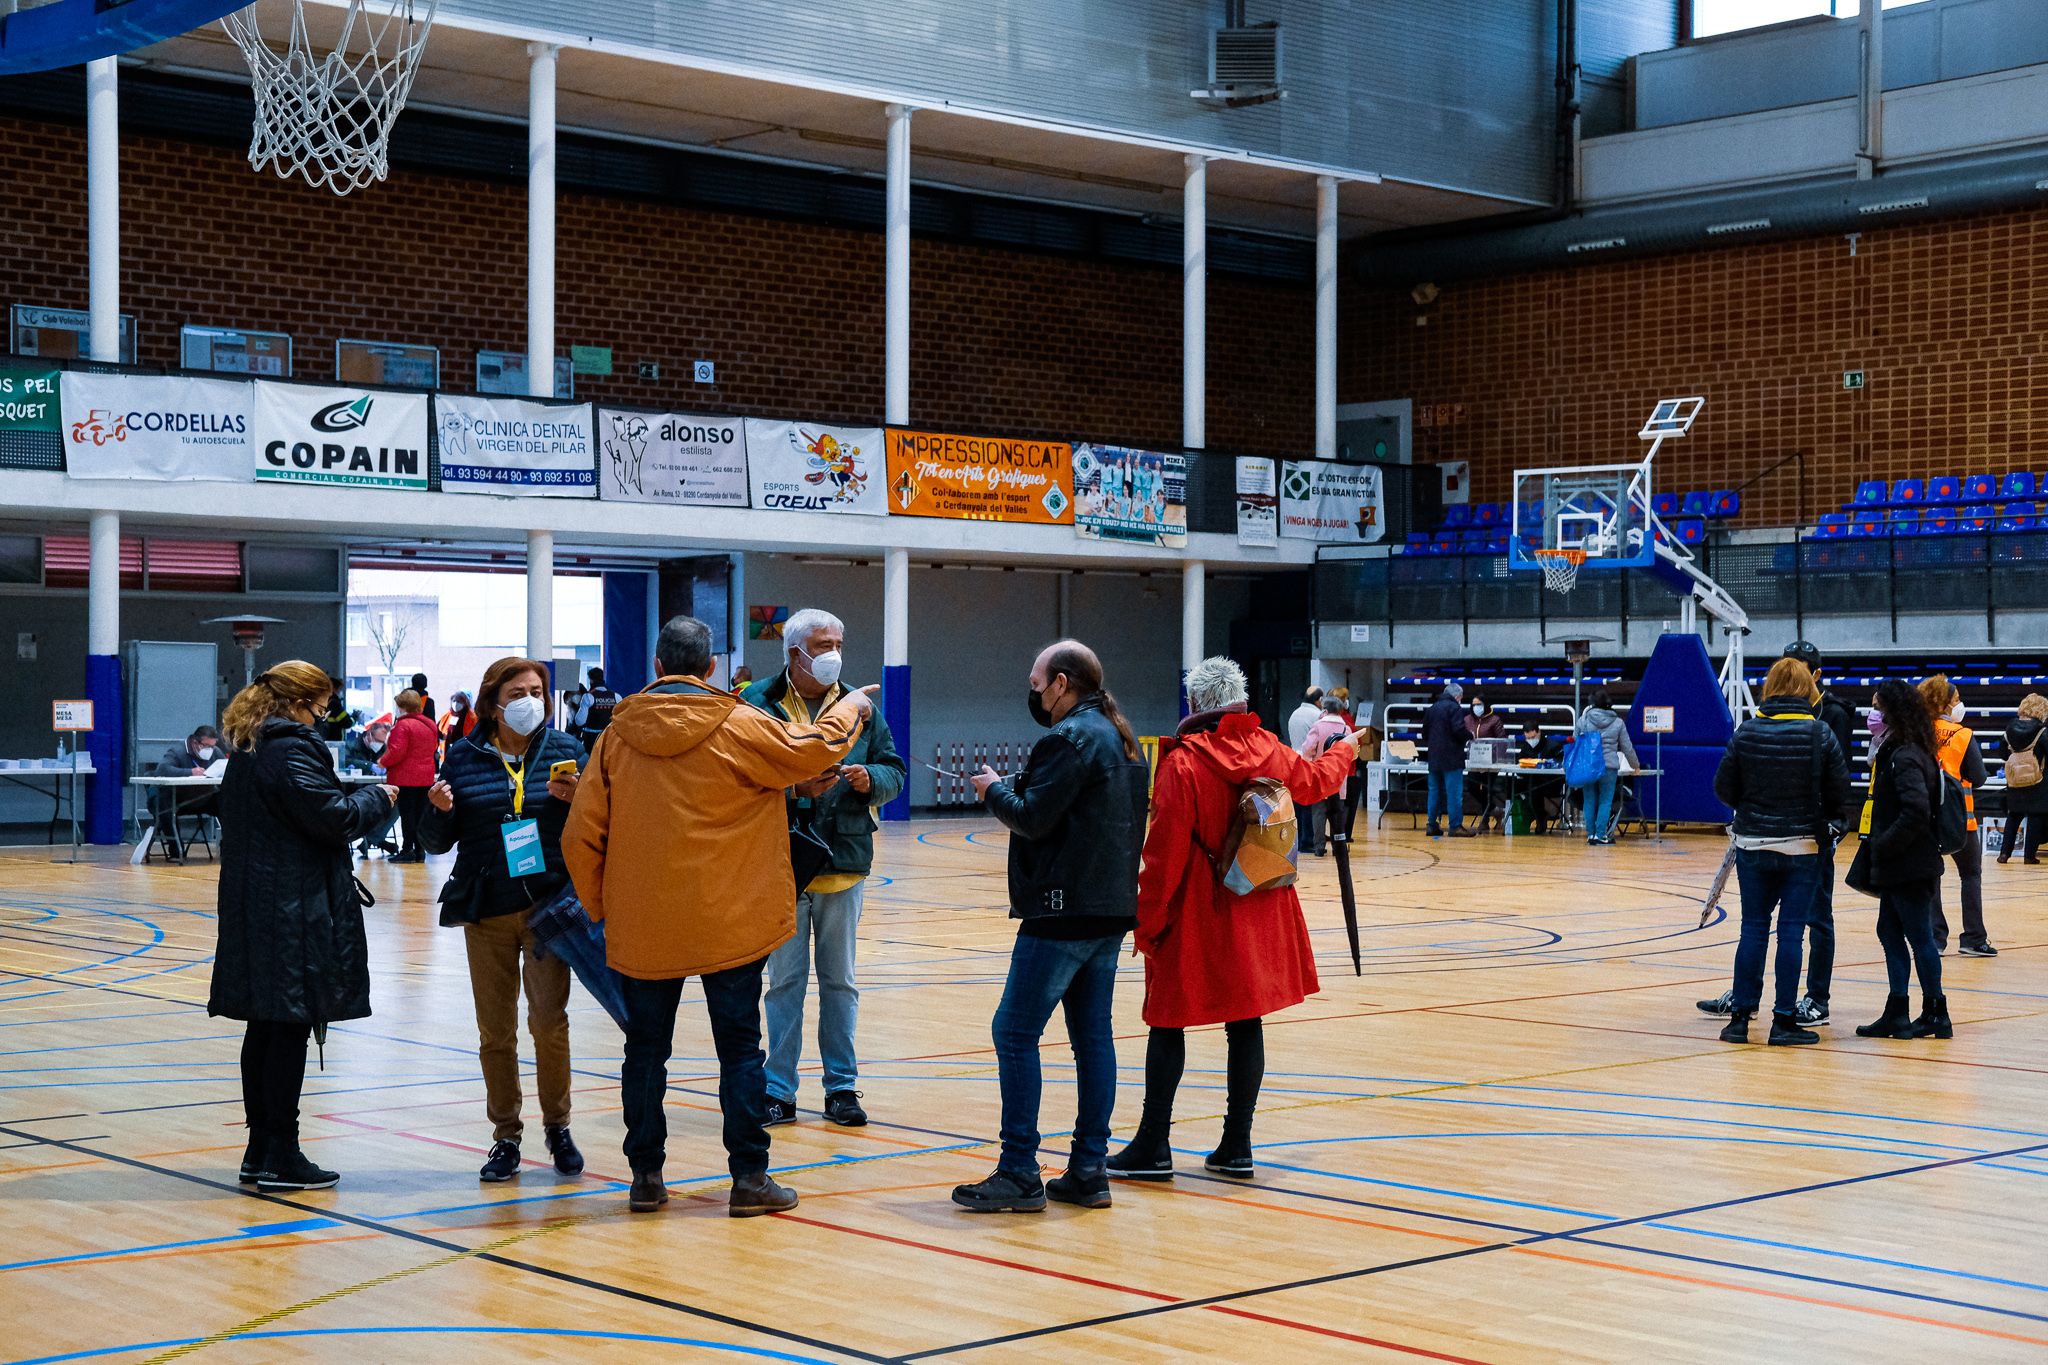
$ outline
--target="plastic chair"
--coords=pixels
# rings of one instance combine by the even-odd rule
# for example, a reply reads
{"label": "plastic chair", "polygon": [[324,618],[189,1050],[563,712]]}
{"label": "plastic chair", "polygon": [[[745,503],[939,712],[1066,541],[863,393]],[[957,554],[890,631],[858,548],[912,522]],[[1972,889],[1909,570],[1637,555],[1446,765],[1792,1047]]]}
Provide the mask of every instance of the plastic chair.
{"label": "plastic chair", "polygon": [[1679,515],[1681,502],[1678,494],[1666,492],[1653,494],[1652,509],[1656,516],[1663,519],[1671,519]]}
{"label": "plastic chair", "polygon": [[1738,490],[1717,490],[1711,495],[1710,506],[1710,516],[1720,520],[1739,516],[1741,508],[1741,497]]}
{"label": "plastic chair", "polygon": [[1711,496],[1707,491],[1687,492],[1682,498],[1681,515],[1688,517],[1705,517],[1711,514],[1710,502]]}
{"label": "plastic chair", "polygon": [[1923,533],[1924,529],[1923,521],[1917,509],[1893,509],[1890,515],[1889,528],[1892,535],[1899,536],[1917,536]]}
{"label": "plastic chair", "polygon": [[1461,530],[1471,524],[1473,510],[1470,504],[1452,504],[1446,508],[1441,528],[1449,530]]}
{"label": "plastic chair", "polygon": [[1915,506],[1927,501],[1927,479],[1901,479],[1893,487],[1889,503],[1895,506]]}
{"label": "plastic chair", "polygon": [[1887,525],[1882,512],[1872,509],[1856,511],[1849,533],[1852,537],[1864,537],[1881,536],[1887,533]]}
{"label": "plastic chair", "polygon": [[1941,476],[1928,480],[1926,501],[1931,504],[1955,505],[1963,500],[1962,481],[1955,476]]}
{"label": "plastic chair", "polygon": [[1473,519],[1475,525],[1490,527],[1500,524],[1505,518],[1503,504],[1490,502],[1479,504],[1475,507]]}
{"label": "plastic chair", "polygon": [[2032,502],[2016,502],[2007,504],[2003,509],[1997,528],[2003,532],[2027,531],[2034,529],[2038,516],[2036,504]]}
{"label": "plastic chair", "polygon": [[1963,482],[1963,496],[1965,500],[1975,502],[1987,501],[1997,498],[1999,483],[1994,476],[1987,474],[1966,476]]}
{"label": "plastic chair", "polygon": [[1934,535],[1949,534],[1959,529],[1953,515],[1949,509],[1931,508],[1922,513],[1920,523],[1923,534]]}
{"label": "plastic chair", "polygon": [[1956,529],[1960,532],[1982,532],[1992,528],[1996,515],[1996,509],[1988,504],[1978,504],[1961,509],[1956,519]]}
{"label": "plastic chair", "polygon": [[2036,496],[2037,486],[2035,475],[2025,471],[2015,471],[2007,474],[2003,484],[2001,496],[2007,499],[2030,499]]}
{"label": "plastic chair", "polygon": [[1828,513],[1820,516],[1816,526],[1816,537],[1823,539],[1838,539],[1848,534],[1848,517],[1841,513]]}
{"label": "plastic chair", "polygon": [[1707,528],[1705,519],[1695,517],[1683,517],[1672,524],[1673,532],[1680,543],[1689,546],[1696,546],[1705,542],[1707,535]]}
{"label": "plastic chair", "polygon": [[1887,502],[1887,491],[1885,483],[1881,480],[1869,480],[1858,483],[1851,506],[1881,506]]}

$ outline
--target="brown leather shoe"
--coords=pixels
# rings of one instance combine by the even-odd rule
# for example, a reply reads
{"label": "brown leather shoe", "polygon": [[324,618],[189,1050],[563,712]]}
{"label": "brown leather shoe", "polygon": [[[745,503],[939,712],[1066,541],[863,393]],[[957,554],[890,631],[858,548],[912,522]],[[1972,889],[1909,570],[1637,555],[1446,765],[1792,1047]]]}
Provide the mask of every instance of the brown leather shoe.
{"label": "brown leather shoe", "polygon": [[1476,837],[1475,832],[1470,826],[1458,826],[1449,830],[1450,837],[1457,838],[1469,838]]}
{"label": "brown leather shoe", "polygon": [[650,1212],[656,1210],[669,1201],[669,1192],[664,1183],[661,1172],[657,1170],[634,1173],[629,1192],[629,1208],[631,1212]]}
{"label": "brown leather shoe", "polygon": [[730,1197],[729,1216],[735,1218],[760,1216],[790,1210],[798,1205],[798,1196],[794,1191],[777,1183],[765,1174],[735,1179]]}

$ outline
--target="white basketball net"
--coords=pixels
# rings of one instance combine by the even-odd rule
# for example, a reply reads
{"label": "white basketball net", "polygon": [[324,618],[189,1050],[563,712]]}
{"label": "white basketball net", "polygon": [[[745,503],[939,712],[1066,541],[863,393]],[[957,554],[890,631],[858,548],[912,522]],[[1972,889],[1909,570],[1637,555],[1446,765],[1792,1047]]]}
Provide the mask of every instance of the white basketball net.
{"label": "white basketball net", "polygon": [[305,0],[292,0],[292,24],[284,51],[274,50],[259,31],[255,6],[220,21],[249,63],[256,107],[249,159],[256,170],[270,165],[281,178],[298,176],[341,195],[386,178],[388,142],[395,119],[405,105],[439,0],[349,0],[333,50],[318,55],[307,32]]}
{"label": "white basketball net", "polygon": [[1569,594],[1575,586],[1579,572],[1587,557],[1585,549],[1545,548],[1534,552],[1543,573],[1546,588],[1560,594]]}

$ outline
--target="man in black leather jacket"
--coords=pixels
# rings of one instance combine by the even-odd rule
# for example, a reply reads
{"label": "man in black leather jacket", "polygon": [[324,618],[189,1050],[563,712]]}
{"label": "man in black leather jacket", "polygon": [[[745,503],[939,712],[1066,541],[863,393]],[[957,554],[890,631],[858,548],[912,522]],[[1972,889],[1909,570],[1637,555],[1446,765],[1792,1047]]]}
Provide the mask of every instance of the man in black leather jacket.
{"label": "man in black leather jacket", "polygon": [[[1002,1096],[1002,1153],[997,1170],[981,1182],[956,1188],[954,1202],[977,1212],[1042,1210],[1048,1197],[1090,1208],[1108,1207],[1107,1144],[1117,1078],[1110,1004],[1123,937],[1135,927],[1138,871],[1148,804],[1148,767],[1113,697],[1104,689],[1100,660],[1085,645],[1065,640],[1042,651],[1030,674],[1030,711],[1051,732],[1033,748],[1023,774],[1003,779],[985,766],[973,779],[977,792],[1011,835],[1008,868],[1010,915],[1021,921],[1004,995],[992,1025]],[[1038,1175],[1039,1040],[1054,1008],[1064,1004],[1075,1060],[1079,1107],[1067,1173],[1046,1184]]]}

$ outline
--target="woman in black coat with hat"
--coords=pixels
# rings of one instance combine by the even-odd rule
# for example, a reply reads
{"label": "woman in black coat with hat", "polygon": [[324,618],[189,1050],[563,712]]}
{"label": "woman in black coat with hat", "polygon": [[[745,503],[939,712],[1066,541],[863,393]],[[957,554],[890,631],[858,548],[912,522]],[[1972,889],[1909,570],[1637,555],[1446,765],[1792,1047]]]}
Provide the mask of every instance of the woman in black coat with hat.
{"label": "woman in black coat with hat", "polygon": [[334,1186],[340,1177],[313,1164],[299,1148],[297,1120],[309,1036],[324,1038],[327,1023],[369,1016],[369,975],[362,903],[351,868],[350,845],[385,823],[396,791],[384,785],[349,792],[335,770],[329,751],[312,727],[326,713],[332,685],[324,668],[291,660],[268,670],[232,700],[221,722],[231,750],[221,792],[222,849],[218,891],[218,943],[207,1012],[248,1022],[240,1060],[249,1141],[239,1178],[269,1192]]}

